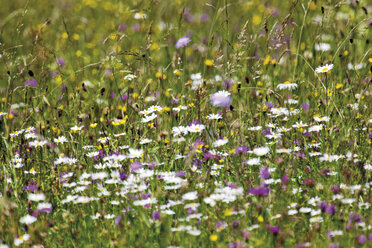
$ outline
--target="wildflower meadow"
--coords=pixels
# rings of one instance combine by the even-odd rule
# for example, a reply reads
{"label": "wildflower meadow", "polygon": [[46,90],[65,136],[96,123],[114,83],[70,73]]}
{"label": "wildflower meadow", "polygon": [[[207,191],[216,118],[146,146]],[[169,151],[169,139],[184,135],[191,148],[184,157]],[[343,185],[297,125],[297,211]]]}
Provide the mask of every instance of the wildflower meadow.
{"label": "wildflower meadow", "polygon": [[1,0],[0,23],[0,248],[13,247],[223,247],[234,248],[267,247],[327,248],[372,247],[372,82],[372,2],[367,0],[147,0]]}

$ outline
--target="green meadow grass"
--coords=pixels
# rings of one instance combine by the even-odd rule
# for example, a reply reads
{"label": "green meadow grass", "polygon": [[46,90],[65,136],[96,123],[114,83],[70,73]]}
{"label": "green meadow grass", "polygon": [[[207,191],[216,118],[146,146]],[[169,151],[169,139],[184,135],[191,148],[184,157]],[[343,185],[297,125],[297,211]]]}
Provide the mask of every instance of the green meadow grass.
{"label": "green meadow grass", "polygon": [[0,247],[313,247],[370,247],[372,240],[371,211],[372,109],[372,5],[367,1],[269,1],[217,0],[201,1],[37,0],[15,0],[2,3],[0,14]]}

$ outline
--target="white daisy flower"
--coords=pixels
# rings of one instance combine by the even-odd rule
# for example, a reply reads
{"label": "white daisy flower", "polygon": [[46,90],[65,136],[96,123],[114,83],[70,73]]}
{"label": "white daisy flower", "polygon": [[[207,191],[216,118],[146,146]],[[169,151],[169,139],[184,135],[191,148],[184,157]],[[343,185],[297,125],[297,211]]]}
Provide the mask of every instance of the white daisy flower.
{"label": "white daisy flower", "polygon": [[329,71],[333,69],[334,65],[332,64],[326,64],[325,66],[321,66],[316,68],[315,72],[318,73],[324,73]]}

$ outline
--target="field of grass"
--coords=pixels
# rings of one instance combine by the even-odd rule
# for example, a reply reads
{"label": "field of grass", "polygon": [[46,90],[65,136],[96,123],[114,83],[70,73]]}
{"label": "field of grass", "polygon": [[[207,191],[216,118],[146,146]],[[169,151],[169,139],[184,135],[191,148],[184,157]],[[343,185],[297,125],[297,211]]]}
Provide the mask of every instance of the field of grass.
{"label": "field of grass", "polygon": [[372,241],[372,163],[372,3],[367,0],[326,1],[276,0],[266,1],[250,0],[153,0],[149,1],[131,0],[4,0],[0,12],[0,247],[286,247],[372,247]]}

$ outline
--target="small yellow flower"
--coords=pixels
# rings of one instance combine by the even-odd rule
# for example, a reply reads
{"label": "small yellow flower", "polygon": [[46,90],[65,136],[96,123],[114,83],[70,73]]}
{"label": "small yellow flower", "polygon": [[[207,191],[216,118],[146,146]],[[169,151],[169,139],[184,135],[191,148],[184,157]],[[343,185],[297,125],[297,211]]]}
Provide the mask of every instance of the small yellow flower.
{"label": "small yellow flower", "polygon": [[59,84],[60,83],[62,82],[62,78],[59,74],[56,78],[56,80]]}
{"label": "small yellow flower", "polygon": [[218,235],[214,234],[210,236],[210,240],[213,242],[217,241],[218,237]]}
{"label": "small yellow flower", "polygon": [[81,50],[77,50],[76,53],[75,53],[77,57],[80,57],[82,54]]}
{"label": "small yellow flower", "polygon": [[158,49],[159,47],[160,46],[156,43],[153,43],[150,47],[150,51],[153,51]]}
{"label": "small yellow flower", "polygon": [[271,56],[269,55],[267,55],[265,59],[263,64],[266,65],[268,65],[271,59]]}
{"label": "small yellow flower", "polygon": [[177,69],[176,70],[175,69],[173,73],[175,74],[173,75],[180,76],[181,76],[181,70]]}
{"label": "small yellow flower", "polygon": [[210,67],[213,66],[213,60],[207,59],[208,60],[204,60],[206,61],[204,62],[206,66]]}
{"label": "small yellow flower", "polygon": [[156,78],[159,78],[164,80],[168,77],[166,75],[161,72],[158,72],[155,74]]}
{"label": "small yellow flower", "polygon": [[73,36],[74,41],[75,40],[79,40],[80,39],[80,35],[75,33]]}
{"label": "small yellow flower", "polygon": [[226,209],[224,213],[225,216],[231,216],[233,211],[232,209]]}
{"label": "small yellow flower", "polygon": [[254,13],[252,20],[253,24],[255,25],[259,25],[261,22],[261,17],[259,15],[255,14]]}
{"label": "small yellow flower", "polygon": [[90,126],[91,128],[95,128],[97,125],[97,123],[94,123],[90,124]]}
{"label": "small yellow flower", "polygon": [[261,215],[257,217],[257,220],[262,223],[264,220],[264,219]]}
{"label": "small yellow flower", "polygon": [[316,9],[317,6],[316,5],[312,0],[309,6],[309,9],[312,11]]}
{"label": "small yellow flower", "polygon": [[343,88],[343,84],[339,83],[336,85],[336,89],[340,89]]}
{"label": "small yellow flower", "polygon": [[65,31],[63,34],[62,32],[61,38],[63,39],[67,39],[68,37],[68,35]]}

